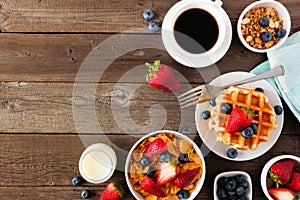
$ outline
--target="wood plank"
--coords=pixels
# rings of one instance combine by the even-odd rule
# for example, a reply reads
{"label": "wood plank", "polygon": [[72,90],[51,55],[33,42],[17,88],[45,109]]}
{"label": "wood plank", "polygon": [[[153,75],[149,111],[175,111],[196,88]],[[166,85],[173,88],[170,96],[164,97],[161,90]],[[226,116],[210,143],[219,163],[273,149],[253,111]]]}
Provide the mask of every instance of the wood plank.
{"label": "wood plank", "polygon": [[[3,32],[120,32],[138,28],[142,28],[142,31],[147,31],[146,27],[147,25],[142,18],[142,13],[144,9],[151,8],[163,17],[171,6],[178,1],[157,1],[135,0],[125,2],[114,0],[104,0],[100,2],[96,0],[90,0],[86,1],[82,0],[71,0],[67,2],[62,0],[53,0],[55,1],[41,0],[37,1],[33,0],[20,1],[14,0],[5,0],[1,2],[0,17],[0,30]],[[235,27],[238,16],[247,5],[253,2],[253,0],[246,0],[242,1],[224,1],[223,6],[231,19],[234,28]],[[300,3],[296,0],[279,0],[286,6],[290,13],[293,21],[293,29],[300,29]]]}
{"label": "wood plank", "polygon": [[[225,56],[213,67],[204,68],[198,70],[182,66],[171,58],[165,50],[162,43],[159,35],[153,35],[149,36],[141,34],[119,34],[117,35],[107,34],[5,34],[0,34],[0,81],[51,82],[74,82],[80,68],[81,81],[88,82],[145,82],[144,76],[146,71],[145,62],[159,59],[173,68],[182,82],[199,83],[207,82],[222,74],[233,71],[249,71],[258,64],[266,60],[266,55],[254,53],[245,49],[237,37],[234,37],[229,50]],[[101,69],[106,71],[100,76],[99,74]],[[82,64],[89,61],[89,65]],[[130,45],[132,50],[127,50]],[[127,44],[130,40],[133,44]],[[107,65],[106,62],[113,62]],[[232,63],[233,60],[239,62]],[[90,51],[94,53],[89,55]],[[120,54],[124,51],[124,55]]]}
{"label": "wood plank", "polygon": [[[34,199],[47,196],[51,199],[64,199],[79,198],[80,190],[86,188],[92,190],[98,197],[107,183],[99,184],[90,184],[86,183],[78,188],[71,185],[71,180],[73,176],[78,175],[78,161],[81,154],[85,147],[94,143],[107,141],[105,136],[86,135],[80,138],[76,135],[68,135],[64,134],[58,135],[30,134],[26,135],[22,134],[17,135],[9,134],[0,134],[0,148],[1,152],[0,159],[0,193],[10,199],[25,199],[32,193]],[[232,162],[219,157],[211,152],[205,156],[205,160],[207,168],[206,178],[203,189],[199,195],[199,199],[212,199],[211,193],[213,184],[214,177],[219,173],[229,170],[242,170],[248,172],[252,177],[254,189],[254,197],[263,197],[259,180],[260,172],[267,161],[276,155],[287,154],[300,155],[300,144],[298,139],[299,135],[282,135],[273,148],[261,157],[256,159],[245,162]],[[118,156],[118,169],[110,180],[120,180],[124,178],[123,170],[126,153],[138,138],[142,136],[134,137],[127,135],[114,135],[107,138],[120,149],[115,148]],[[194,134],[189,136],[200,146],[202,145],[200,138]],[[131,195],[128,195],[128,199],[132,199]],[[60,196],[67,198],[58,198]]]}
{"label": "wood plank", "polygon": [[[179,130],[184,133],[189,134],[197,134],[194,119],[194,107],[184,109],[180,109],[176,95],[180,94],[184,91],[188,90],[189,86],[184,84],[179,92],[174,94],[151,88],[145,84],[121,83],[122,84],[104,83],[97,85],[85,83],[78,84],[82,87],[77,93],[73,93],[73,89],[79,86],[69,83],[9,83],[5,82],[0,85],[0,117],[1,121],[0,132],[5,133],[103,133],[109,134],[116,133],[125,133],[132,134],[145,133],[160,129],[164,129]],[[284,105],[286,118],[282,134],[292,134],[299,133],[299,126],[296,119],[286,105]],[[95,95],[93,92],[93,86],[97,87]],[[98,127],[99,123],[102,130]]]}

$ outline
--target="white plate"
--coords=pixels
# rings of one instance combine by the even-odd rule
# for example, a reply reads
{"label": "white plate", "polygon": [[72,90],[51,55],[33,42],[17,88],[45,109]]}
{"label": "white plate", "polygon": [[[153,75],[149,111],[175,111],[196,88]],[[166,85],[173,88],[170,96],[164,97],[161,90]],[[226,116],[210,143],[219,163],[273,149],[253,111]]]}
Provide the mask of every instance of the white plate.
{"label": "white plate", "polygon": [[[224,21],[225,25],[225,38],[223,43],[220,48],[215,51],[212,55],[208,55],[204,53],[200,54],[183,53],[183,52],[178,50],[174,45],[174,40],[172,29],[173,31],[173,26],[171,22],[177,10],[181,8],[185,1],[180,1],[174,5],[168,12],[164,18],[162,26],[162,40],[166,50],[172,58],[183,65],[194,68],[199,68],[208,66],[213,64],[220,60],[224,56],[228,50],[230,46],[232,38],[232,27],[231,22],[229,17],[225,11],[222,7],[218,8],[219,13]],[[214,1],[205,1],[205,3],[213,5]],[[194,0],[195,5],[198,3]]]}
{"label": "white plate", "polygon": [[[204,102],[196,106],[195,114],[196,126],[199,134],[202,140],[205,144],[208,147],[216,154],[226,159],[237,161],[244,161],[253,159],[258,157],[262,155],[268,151],[276,142],[280,135],[282,129],[283,123],[283,119],[284,113],[276,116],[277,126],[275,130],[270,133],[270,140],[267,142],[261,142],[255,150],[238,150],[238,156],[233,159],[229,158],[226,153],[227,149],[231,147],[230,145],[226,145],[218,141],[215,132],[208,128],[208,120],[201,119],[201,113],[205,110],[211,110],[209,102]],[[269,98],[269,103],[273,106],[278,105],[282,106],[281,101],[274,88],[265,80],[260,80],[262,81],[258,81],[238,86],[241,87],[245,87],[250,86],[263,88],[265,92]],[[255,75],[245,72],[232,72],[220,76],[211,82],[212,85],[218,86],[244,79]]]}

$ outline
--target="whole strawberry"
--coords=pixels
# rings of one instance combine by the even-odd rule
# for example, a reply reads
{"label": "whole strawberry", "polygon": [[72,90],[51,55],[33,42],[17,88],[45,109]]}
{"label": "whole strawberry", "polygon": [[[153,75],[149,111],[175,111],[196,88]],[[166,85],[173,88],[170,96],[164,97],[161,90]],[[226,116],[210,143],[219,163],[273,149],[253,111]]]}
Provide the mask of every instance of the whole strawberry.
{"label": "whole strawberry", "polygon": [[292,190],[292,191],[296,192],[300,192],[300,173],[296,171],[294,172],[293,173],[290,180],[286,186]]}
{"label": "whole strawberry", "polygon": [[227,124],[226,129],[228,133],[234,133],[243,129],[251,125],[252,121],[253,111],[249,109],[242,107],[237,107],[233,109],[231,113]]}
{"label": "whole strawberry", "polygon": [[272,165],[269,172],[270,173],[270,177],[273,179],[276,184],[276,185],[278,188],[280,183],[280,185],[284,185],[288,183],[293,173],[294,161],[290,159],[288,159],[286,160],[277,162]]}
{"label": "whole strawberry", "polygon": [[161,189],[160,187],[156,185],[152,179],[147,176],[145,176],[141,182],[140,184],[142,189],[145,191],[158,197],[165,197],[166,195]]}
{"label": "whole strawberry", "polygon": [[196,168],[195,168],[191,170],[189,170],[178,175],[173,182],[174,185],[179,188],[183,188],[187,186],[196,176],[198,173],[200,169],[200,167]]}
{"label": "whole strawberry", "polygon": [[121,183],[111,182],[110,185],[109,183],[100,197],[100,200],[120,200],[124,195],[124,190]]}
{"label": "whole strawberry", "polygon": [[174,92],[180,89],[180,84],[178,80],[176,79],[175,75],[171,69],[167,65],[163,64],[160,63],[160,60],[156,60],[153,64],[146,62],[145,65],[149,68],[146,75],[146,80],[151,87],[164,90],[170,92]]}

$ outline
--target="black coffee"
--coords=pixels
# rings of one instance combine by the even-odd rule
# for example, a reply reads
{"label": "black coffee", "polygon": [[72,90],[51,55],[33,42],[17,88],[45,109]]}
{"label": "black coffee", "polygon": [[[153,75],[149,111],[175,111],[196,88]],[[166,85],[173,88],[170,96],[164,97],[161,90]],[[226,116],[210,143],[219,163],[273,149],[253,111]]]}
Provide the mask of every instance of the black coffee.
{"label": "black coffee", "polygon": [[178,18],[175,23],[174,28],[174,35],[177,42],[182,48],[191,53],[197,54],[202,53],[211,49],[215,44],[218,38],[219,34],[219,30],[218,25],[214,17],[208,12],[202,9],[194,8],[196,9],[190,9],[182,13]]}

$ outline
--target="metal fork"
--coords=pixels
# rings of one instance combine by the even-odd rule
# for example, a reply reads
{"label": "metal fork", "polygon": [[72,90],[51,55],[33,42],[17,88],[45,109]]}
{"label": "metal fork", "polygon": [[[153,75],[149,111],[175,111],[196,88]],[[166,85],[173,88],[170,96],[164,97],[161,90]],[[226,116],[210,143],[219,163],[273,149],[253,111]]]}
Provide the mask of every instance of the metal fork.
{"label": "metal fork", "polygon": [[186,92],[178,97],[178,100],[180,104],[181,108],[183,108],[199,103],[203,102],[215,97],[223,90],[231,86],[236,85],[234,86],[239,85],[264,79],[272,77],[284,75],[285,71],[283,66],[281,65],[280,65],[270,70],[252,77],[239,81],[232,83],[230,83],[220,87],[214,86],[209,84],[201,85]]}

